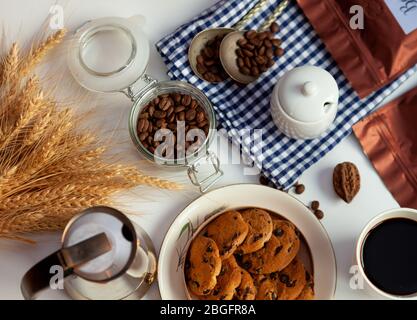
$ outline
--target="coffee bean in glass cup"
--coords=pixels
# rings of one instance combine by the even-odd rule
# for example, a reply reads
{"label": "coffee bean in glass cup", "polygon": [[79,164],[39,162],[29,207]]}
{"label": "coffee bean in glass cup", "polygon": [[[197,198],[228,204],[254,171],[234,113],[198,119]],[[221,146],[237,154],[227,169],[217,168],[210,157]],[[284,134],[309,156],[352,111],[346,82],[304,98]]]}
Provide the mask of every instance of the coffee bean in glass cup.
{"label": "coffee bean in glass cup", "polygon": [[173,159],[183,158],[192,153],[197,152],[207,139],[210,127],[208,117],[203,107],[199,105],[198,101],[194,99],[190,95],[177,93],[170,93],[158,96],[145,105],[139,114],[139,118],[137,124],[137,133],[140,141],[144,148],[156,156],[164,158]]}

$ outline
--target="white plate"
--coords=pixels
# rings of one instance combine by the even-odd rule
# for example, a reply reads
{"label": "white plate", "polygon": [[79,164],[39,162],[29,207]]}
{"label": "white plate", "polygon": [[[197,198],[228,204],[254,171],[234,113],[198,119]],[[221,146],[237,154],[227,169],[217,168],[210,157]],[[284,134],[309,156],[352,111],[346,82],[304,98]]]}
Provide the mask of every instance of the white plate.
{"label": "white plate", "polygon": [[243,184],[229,186],[212,191],[195,200],[179,214],[171,226],[166,235],[160,251],[158,271],[158,280],[161,297],[165,300],[186,300],[188,296],[184,281],[183,265],[190,240],[200,228],[201,224],[214,215],[228,210],[249,207],[256,207],[277,213],[294,223],[306,240],[311,252],[314,275],[316,299],[322,300],[333,299],[336,287],[336,262],[332,245],[327,233],[322,225],[306,206],[288,194],[271,188],[258,185]]}

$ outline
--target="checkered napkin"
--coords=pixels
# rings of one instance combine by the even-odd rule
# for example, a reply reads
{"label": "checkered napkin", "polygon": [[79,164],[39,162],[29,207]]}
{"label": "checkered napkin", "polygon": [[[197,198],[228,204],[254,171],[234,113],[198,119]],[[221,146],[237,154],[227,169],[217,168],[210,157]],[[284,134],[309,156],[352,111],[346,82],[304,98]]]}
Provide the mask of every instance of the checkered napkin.
{"label": "checkered napkin", "polygon": [[[351,133],[351,126],[368,114],[401,84],[417,70],[417,66],[408,71],[395,81],[364,99],[360,100],[312,27],[295,1],[291,2],[276,22],[282,27],[278,37],[282,39],[285,52],[276,65],[255,82],[244,87],[234,84],[231,80],[218,84],[211,84],[201,80],[195,76],[188,62],[187,53],[191,40],[198,32],[211,27],[231,27],[236,23],[256,4],[257,0],[222,0],[188,23],[180,27],[173,33],[160,40],[156,46],[168,68],[168,75],[173,79],[189,82],[203,91],[213,103],[220,125],[227,130],[232,141],[240,146],[244,155],[252,160],[273,183],[284,188],[288,188],[295,183],[301,174],[330,151],[343,139]],[[290,139],[278,131],[270,115],[270,97],[277,80],[286,72],[301,65],[315,65],[324,68],[334,76],[340,88],[340,101],[338,115],[330,130],[318,139],[306,141]],[[247,27],[249,29],[258,29],[282,0],[271,0]],[[262,141],[253,142],[253,138],[243,135],[249,129],[262,129]]]}

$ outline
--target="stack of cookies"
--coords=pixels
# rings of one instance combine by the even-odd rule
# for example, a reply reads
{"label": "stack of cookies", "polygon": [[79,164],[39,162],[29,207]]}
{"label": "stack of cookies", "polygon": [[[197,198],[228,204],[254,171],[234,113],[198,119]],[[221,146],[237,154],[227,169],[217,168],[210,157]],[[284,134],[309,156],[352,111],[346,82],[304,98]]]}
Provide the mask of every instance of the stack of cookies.
{"label": "stack of cookies", "polygon": [[314,285],[313,278],[307,271],[298,256],[300,245],[300,239],[295,226],[290,222],[260,209],[253,208],[239,211],[231,211],[224,213],[208,224],[192,242],[188,251],[185,269],[185,275],[189,291],[200,299],[210,300],[314,300]]}

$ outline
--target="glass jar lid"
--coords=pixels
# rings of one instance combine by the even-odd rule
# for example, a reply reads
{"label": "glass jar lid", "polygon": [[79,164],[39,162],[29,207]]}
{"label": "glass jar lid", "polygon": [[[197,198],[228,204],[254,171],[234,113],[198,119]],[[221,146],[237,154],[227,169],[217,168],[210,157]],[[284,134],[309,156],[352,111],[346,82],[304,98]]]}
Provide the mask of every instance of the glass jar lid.
{"label": "glass jar lid", "polygon": [[115,92],[124,90],[136,82],[145,72],[149,60],[150,50],[148,40],[141,28],[140,17],[124,18],[110,17],[89,21],[77,30],[72,40],[70,41],[67,59],[69,68],[77,82],[88,90],[99,92]]}

